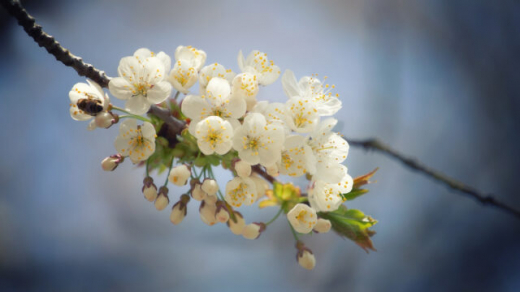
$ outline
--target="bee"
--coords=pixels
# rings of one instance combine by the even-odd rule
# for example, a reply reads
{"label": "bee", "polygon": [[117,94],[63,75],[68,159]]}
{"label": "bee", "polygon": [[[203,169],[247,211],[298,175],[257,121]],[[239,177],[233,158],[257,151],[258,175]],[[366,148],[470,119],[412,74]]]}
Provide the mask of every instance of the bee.
{"label": "bee", "polygon": [[98,99],[93,99],[89,97],[89,98],[78,99],[77,104],[78,108],[88,115],[95,116],[102,111],[103,111],[102,101]]}

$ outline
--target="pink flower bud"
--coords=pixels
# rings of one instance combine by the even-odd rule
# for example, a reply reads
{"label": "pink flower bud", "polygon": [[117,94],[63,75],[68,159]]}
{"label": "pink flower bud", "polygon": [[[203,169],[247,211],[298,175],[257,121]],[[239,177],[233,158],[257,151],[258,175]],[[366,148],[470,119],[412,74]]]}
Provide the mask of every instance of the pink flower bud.
{"label": "pink flower bud", "polygon": [[313,231],[317,232],[318,233],[327,233],[331,228],[331,223],[329,220],[321,218],[320,217],[317,221],[316,225],[314,226]]}
{"label": "pink flower bud", "polygon": [[205,200],[203,200],[200,206],[199,211],[201,219],[204,223],[210,226],[214,225],[217,221],[215,215],[216,209],[216,205],[209,203]]}
{"label": "pink flower bud", "polygon": [[252,240],[257,239],[266,228],[266,225],[263,223],[254,222],[245,226],[242,232],[242,236],[247,239],[251,239]]}
{"label": "pink flower bud", "polygon": [[95,116],[95,125],[99,128],[104,128],[106,129],[110,127],[119,121],[119,117],[118,115],[111,112],[103,112]]}
{"label": "pink flower bud", "polygon": [[238,176],[243,177],[249,177],[251,174],[251,165],[246,162],[242,160],[238,161],[237,161],[234,166]]}
{"label": "pink flower bud", "polygon": [[157,197],[157,188],[153,182],[153,179],[150,177],[146,177],[143,182],[144,185],[143,186],[142,191],[145,197],[148,201],[153,202]]}
{"label": "pink flower bud", "polygon": [[164,209],[169,203],[168,192],[168,188],[163,186],[163,187],[160,188],[159,191],[157,198],[154,205],[155,205],[156,209],[160,211]]}
{"label": "pink flower bud", "polygon": [[205,179],[203,182],[201,187],[203,191],[212,196],[217,194],[216,193],[218,192],[219,188],[218,184],[217,183],[214,179]]}
{"label": "pink flower bud", "polygon": [[191,191],[191,195],[194,200],[198,201],[202,201],[208,195],[201,189],[201,185],[198,183],[194,185]]}
{"label": "pink flower bud", "polygon": [[105,171],[112,171],[116,169],[118,165],[124,161],[124,157],[123,156],[119,154],[114,154],[116,155],[112,155],[104,159],[101,163],[102,169]]}
{"label": "pink flower bud", "polygon": [[297,260],[299,265],[306,269],[310,270],[314,269],[316,262],[315,257],[312,252],[308,249],[304,250],[297,253]]}
{"label": "pink flower bud", "polygon": [[296,257],[298,264],[304,268],[310,270],[314,269],[316,262],[315,258],[311,250],[305,246],[303,242],[299,241],[296,243],[296,247],[298,251]]}
{"label": "pink flower bud", "polygon": [[230,216],[230,218],[227,223],[228,227],[229,227],[233,234],[237,235],[241,235],[243,230],[245,226],[245,220],[244,220],[242,215],[238,212],[234,212],[234,220]]}
{"label": "pink flower bud", "polygon": [[187,214],[187,204],[190,200],[189,196],[185,195],[182,195],[180,200],[173,206],[172,211],[170,217],[170,221],[175,225],[177,225],[181,223],[186,216]]}
{"label": "pink flower bud", "polygon": [[224,223],[228,222],[229,218],[230,218],[229,213],[226,206],[224,202],[220,201],[216,204],[217,207],[215,216],[218,222]]}

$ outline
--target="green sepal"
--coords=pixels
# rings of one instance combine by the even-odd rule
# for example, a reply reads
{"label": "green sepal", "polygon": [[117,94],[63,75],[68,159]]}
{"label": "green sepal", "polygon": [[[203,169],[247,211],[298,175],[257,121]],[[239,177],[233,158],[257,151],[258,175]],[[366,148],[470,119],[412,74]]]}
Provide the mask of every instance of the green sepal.
{"label": "green sepal", "polygon": [[344,206],[341,206],[338,210],[331,212],[319,212],[318,216],[324,219],[327,219],[331,222],[333,230],[339,235],[347,238],[353,241],[366,251],[368,254],[369,250],[376,251],[370,237],[374,235],[375,231],[368,229],[377,223],[377,220],[365,215],[362,211],[354,209],[348,209]]}
{"label": "green sepal", "polygon": [[352,200],[369,192],[369,190],[367,189],[354,189],[350,192],[345,194],[341,194],[341,195],[346,201]]}

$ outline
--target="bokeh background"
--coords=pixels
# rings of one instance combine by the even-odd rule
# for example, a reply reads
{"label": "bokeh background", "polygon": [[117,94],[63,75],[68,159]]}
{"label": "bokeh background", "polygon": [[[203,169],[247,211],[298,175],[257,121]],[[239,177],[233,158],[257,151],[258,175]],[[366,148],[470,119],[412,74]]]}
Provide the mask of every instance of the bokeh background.
{"label": "bokeh background", "polygon": [[[68,114],[68,90],[84,79],[40,48],[0,9],[1,36],[0,57],[0,291],[520,291],[520,221],[440,186],[382,155],[353,148],[346,162],[352,175],[360,175],[380,166],[370,193],[350,204],[379,220],[373,240],[378,251],[368,254],[351,242],[330,233],[304,239],[317,256],[317,266],[312,273],[296,265],[294,243],[285,220],[278,220],[257,240],[251,241],[232,235],[224,225],[208,227],[199,220],[197,205],[191,202],[186,220],[179,227],[169,223],[169,211],[158,212],[141,195],[143,172],[127,162],[112,173],[103,173],[98,162],[114,152],[113,143],[118,128],[88,132],[85,123],[73,121]],[[292,69],[298,77],[317,73],[336,85],[344,106],[337,116],[341,122],[340,130],[350,138],[379,137],[393,146],[454,177],[519,208],[520,202],[518,191],[520,108],[520,9],[518,1],[459,0],[251,1],[64,1],[23,1],[40,24],[66,47],[114,77],[120,59],[143,46],[172,55],[177,45],[192,45],[208,52],[208,63],[218,62],[237,71],[236,57],[240,48],[246,53],[256,48],[267,53],[283,69]],[[280,80],[260,93],[259,98],[285,101]],[[259,212],[255,206],[243,211],[248,222],[269,220],[276,210]],[[171,188],[173,199],[182,190]],[[228,174],[219,173],[223,182]]]}

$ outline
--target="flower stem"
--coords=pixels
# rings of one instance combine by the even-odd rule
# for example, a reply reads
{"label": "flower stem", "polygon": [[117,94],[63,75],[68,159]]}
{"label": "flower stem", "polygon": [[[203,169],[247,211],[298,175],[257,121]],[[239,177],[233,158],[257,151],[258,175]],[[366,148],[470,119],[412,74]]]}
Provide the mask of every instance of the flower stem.
{"label": "flower stem", "polygon": [[192,179],[196,179],[194,178],[198,177],[198,175],[196,171],[196,168],[193,164],[192,166],[192,170],[193,174],[191,176]]}
{"label": "flower stem", "polygon": [[280,208],[280,209],[277,213],[272,219],[265,223],[266,226],[270,225],[273,222],[280,216],[283,211],[283,208]]}
{"label": "flower stem", "polygon": [[299,237],[297,233],[294,229],[290,223],[291,222],[287,222],[289,223],[289,226],[292,232],[293,236],[296,241],[299,241]]}
{"label": "flower stem", "polygon": [[112,105],[112,109],[120,111],[125,113],[128,115],[123,115],[119,117],[120,119],[127,118],[132,118],[140,120],[146,122],[150,122],[151,124],[151,120],[147,118],[137,115],[135,115],[121,108]]}
{"label": "flower stem", "polygon": [[173,166],[173,162],[175,157],[173,155],[171,161],[167,176],[166,175],[166,179],[164,185],[166,187],[168,183],[168,179]]}
{"label": "flower stem", "polygon": [[180,94],[180,91],[177,91],[174,97],[174,100],[178,100],[177,99]]}
{"label": "flower stem", "polygon": [[146,162],[146,167],[145,165],[146,171],[146,177],[149,177],[149,166],[150,158],[148,158]]}

